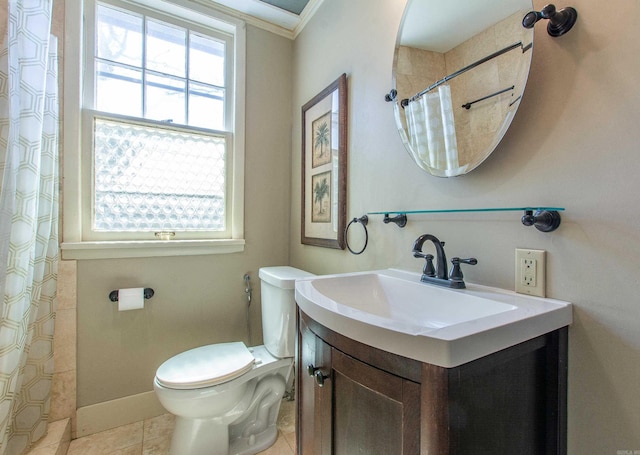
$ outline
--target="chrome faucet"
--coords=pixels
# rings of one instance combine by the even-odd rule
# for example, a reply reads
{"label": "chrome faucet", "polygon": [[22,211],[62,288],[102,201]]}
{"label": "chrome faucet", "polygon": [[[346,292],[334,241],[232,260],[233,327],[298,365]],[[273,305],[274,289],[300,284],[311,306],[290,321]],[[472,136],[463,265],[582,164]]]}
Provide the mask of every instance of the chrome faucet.
{"label": "chrome faucet", "polygon": [[[463,275],[460,266],[461,263],[473,265],[477,264],[477,259],[474,258],[462,259],[455,257],[451,260],[453,267],[450,275],[448,275],[447,260],[444,248],[445,243],[441,241],[431,234],[423,234],[414,242],[413,249],[413,256],[417,258],[422,258],[426,260],[420,281],[458,289],[466,288],[466,286],[463,280]],[[424,254],[422,251],[423,244],[427,241],[431,241],[434,245],[436,250],[436,268],[433,263],[434,256],[430,254]]]}

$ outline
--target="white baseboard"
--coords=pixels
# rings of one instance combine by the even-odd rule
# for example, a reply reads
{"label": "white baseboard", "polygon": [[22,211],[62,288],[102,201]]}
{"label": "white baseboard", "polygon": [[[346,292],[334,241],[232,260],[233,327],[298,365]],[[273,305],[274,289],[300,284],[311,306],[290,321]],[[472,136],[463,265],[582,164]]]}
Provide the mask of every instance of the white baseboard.
{"label": "white baseboard", "polygon": [[88,406],[77,409],[77,422],[76,437],[81,437],[143,420],[161,415],[167,412],[159,402],[154,391],[150,391]]}

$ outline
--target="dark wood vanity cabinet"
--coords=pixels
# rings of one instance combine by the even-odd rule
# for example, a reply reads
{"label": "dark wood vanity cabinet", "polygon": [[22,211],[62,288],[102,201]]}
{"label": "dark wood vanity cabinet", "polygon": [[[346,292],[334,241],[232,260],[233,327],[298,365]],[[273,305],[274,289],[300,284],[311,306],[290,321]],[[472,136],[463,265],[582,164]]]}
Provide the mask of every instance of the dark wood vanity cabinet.
{"label": "dark wood vanity cabinet", "polygon": [[408,454],[437,455],[566,454],[566,384],[567,328],[561,329],[455,368],[442,368],[389,353],[360,343],[326,328],[299,311],[298,320],[297,369],[297,446],[299,455]]}

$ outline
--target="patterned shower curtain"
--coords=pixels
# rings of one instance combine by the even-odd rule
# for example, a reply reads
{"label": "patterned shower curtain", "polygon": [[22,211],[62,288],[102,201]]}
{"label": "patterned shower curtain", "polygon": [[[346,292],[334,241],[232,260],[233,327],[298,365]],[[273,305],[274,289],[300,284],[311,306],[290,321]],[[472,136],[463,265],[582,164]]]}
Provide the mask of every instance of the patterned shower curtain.
{"label": "patterned shower curtain", "polygon": [[458,170],[459,164],[456,131],[450,85],[442,84],[438,89],[423,95],[418,99],[410,102],[405,109],[410,144],[419,159],[433,169],[444,171],[445,175],[450,171]]}
{"label": "patterned shower curtain", "polygon": [[6,43],[0,51],[0,455],[15,455],[25,453],[30,445],[46,433],[50,402],[50,389],[53,372],[53,339],[58,251],[58,144],[57,45],[55,37],[50,37],[52,0],[9,0]]}

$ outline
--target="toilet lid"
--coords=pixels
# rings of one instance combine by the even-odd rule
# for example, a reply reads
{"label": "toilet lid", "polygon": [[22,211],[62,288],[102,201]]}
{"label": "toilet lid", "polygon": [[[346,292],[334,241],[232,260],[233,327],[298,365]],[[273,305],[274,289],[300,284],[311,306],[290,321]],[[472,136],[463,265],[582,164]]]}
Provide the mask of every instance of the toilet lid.
{"label": "toilet lid", "polygon": [[175,389],[192,389],[213,386],[233,379],[252,369],[255,359],[243,342],[231,342],[204,346],[181,353],[165,361],[158,369],[156,373],[156,380],[163,386]]}

